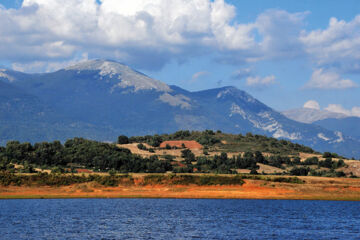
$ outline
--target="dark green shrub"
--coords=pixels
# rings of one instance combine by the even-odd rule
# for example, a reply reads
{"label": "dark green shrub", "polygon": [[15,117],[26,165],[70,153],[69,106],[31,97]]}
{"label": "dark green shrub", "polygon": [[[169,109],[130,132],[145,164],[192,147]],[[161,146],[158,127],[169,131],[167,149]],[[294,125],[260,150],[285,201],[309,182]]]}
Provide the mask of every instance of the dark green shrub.
{"label": "dark green shrub", "polygon": [[138,149],[143,150],[147,150],[146,146],[144,144],[140,143],[138,144],[137,145]]}
{"label": "dark green shrub", "polygon": [[306,165],[318,165],[319,163],[319,159],[316,157],[310,157],[312,158],[308,158],[301,164]]}
{"label": "dark green shrub", "polygon": [[129,142],[129,138],[128,137],[124,135],[120,135],[118,138],[117,143],[120,144],[128,144]]}
{"label": "dark green shrub", "polygon": [[294,168],[290,170],[290,174],[296,176],[307,176],[310,171],[310,169],[309,168],[301,167],[297,168],[299,167],[294,167]]}

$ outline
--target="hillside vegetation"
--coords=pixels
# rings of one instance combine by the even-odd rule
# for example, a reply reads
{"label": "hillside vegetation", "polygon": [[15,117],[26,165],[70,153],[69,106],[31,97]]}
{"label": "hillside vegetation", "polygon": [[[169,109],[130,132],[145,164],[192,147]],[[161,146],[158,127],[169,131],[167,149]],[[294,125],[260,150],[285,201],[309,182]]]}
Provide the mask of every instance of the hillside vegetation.
{"label": "hillside vegetation", "polygon": [[[78,138],[70,139],[63,144],[58,141],[37,143],[33,145],[29,143],[21,143],[17,141],[9,141],[5,147],[0,147],[0,170],[12,173],[20,172],[25,173],[41,172],[49,170],[55,173],[75,172],[79,169],[85,168],[93,172],[126,173],[211,173],[234,174],[241,173],[260,174],[274,174],[304,176],[308,175],[317,176],[329,176],[336,177],[353,176],[352,172],[347,174],[342,171],[346,164],[342,157],[334,153],[325,153],[321,155],[308,147],[290,142],[253,134],[240,135],[227,134],[217,131],[205,130],[207,131],[179,131],[172,134],[139,136],[129,138],[123,135],[118,137],[117,144],[105,143]],[[159,147],[161,143],[168,140],[194,140],[202,145],[203,149],[191,149],[184,147],[172,147],[168,145],[164,148]],[[304,159],[299,156],[304,152],[310,156]],[[134,143],[138,151],[134,153]],[[272,172],[266,172],[270,168]]]}
{"label": "hillside vegetation", "polygon": [[176,140],[195,140],[210,150],[214,150],[224,152],[243,152],[250,151],[254,152],[256,151],[267,152],[275,154],[298,154],[299,152],[314,153],[316,152],[312,149],[301,144],[293,143],[290,141],[267,137],[262,135],[254,135],[248,132],[246,135],[238,134],[226,134],[219,131],[206,130],[204,131],[178,131],[172,134],[168,134],[140,137],[135,137],[129,138],[130,142],[143,142],[145,141],[151,145],[157,144],[157,141]]}

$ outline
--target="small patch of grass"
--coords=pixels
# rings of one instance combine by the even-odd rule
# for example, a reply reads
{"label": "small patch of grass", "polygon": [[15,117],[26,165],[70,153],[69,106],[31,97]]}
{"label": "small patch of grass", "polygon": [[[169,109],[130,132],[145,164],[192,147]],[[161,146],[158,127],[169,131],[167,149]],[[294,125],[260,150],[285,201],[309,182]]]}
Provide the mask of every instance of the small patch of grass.
{"label": "small patch of grass", "polygon": [[296,177],[274,177],[276,178],[272,178],[269,180],[267,181],[278,182],[292,183],[299,184],[304,184],[305,182],[305,181],[300,179]]}
{"label": "small patch of grass", "polygon": [[213,175],[215,176],[207,175],[176,175],[172,174],[170,175],[149,175],[144,177],[144,185],[159,184],[183,185],[187,185],[194,184],[199,186],[222,185],[241,185],[245,183],[240,176],[223,176]]}
{"label": "small patch of grass", "polygon": [[301,184],[305,183],[305,181],[300,179],[297,177],[270,177],[262,175],[257,175],[243,174],[242,173],[241,178],[246,179],[257,180],[261,180],[271,182],[277,182],[290,183]]}

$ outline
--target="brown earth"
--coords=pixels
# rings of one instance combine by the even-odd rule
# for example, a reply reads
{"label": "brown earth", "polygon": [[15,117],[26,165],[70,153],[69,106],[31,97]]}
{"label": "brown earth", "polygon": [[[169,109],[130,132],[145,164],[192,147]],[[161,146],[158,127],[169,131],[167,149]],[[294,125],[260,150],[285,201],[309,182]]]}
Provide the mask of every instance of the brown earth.
{"label": "brown earth", "polygon": [[[167,155],[171,155],[175,157],[175,160],[181,161],[184,158],[181,158],[181,151],[185,149],[164,149],[152,148],[154,149],[154,153],[152,153],[146,150],[141,150],[137,148],[138,143],[131,143],[129,144],[117,144],[118,147],[129,149],[131,153],[140,155],[143,157],[148,157],[154,155],[162,156]],[[197,148],[192,148],[191,150],[194,154],[196,157],[201,156],[205,156],[203,152],[203,149]],[[239,154],[243,154],[243,152],[230,152],[226,154],[229,156],[227,157],[231,158],[234,156],[238,156]],[[221,151],[210,151],[212,152],[208,152],[208,156],[213,156],[222,154],[221,153]],[[144,144],[148,149],[153,147],[149,145],[144,143]],[[266,153],[265,153],[264,157],[265,156],[271,155]]]}
{"label": "brown earth", "polygon": [[351,175],[351,173],[356,176],[360,176],[360,161],[358,160],[344,160],[347,166],[344,167],[339,169],[340,170],[344,172],[345,174],[350,175]]}
{"label": "brown earth", "polygon": [[[156,153],[152,153],[146,150],[142,150],[137,147],[138,143],[132,143],[128,144],[117,144],[118,147],[129,149],[132,152],[130,153],[136,154],[147,157],[152,155],[156,155]],[[149,148],[153,148],[151,146],[145,143],[143,143],[144,146],[149,149]]]}
{"label": "brown earth", "polygon": [[[322,161],[326,159],[327,158],[324,158],[321,154],[307,153],[300,152],[299,155],[299,156],[301,160],[301,161],[305,161],[308,158],[316,157],[320,160]],[[336,158],[332,158],[332,160],[336,160],[336,161],[340,159]]]}
{"label": "brown earth", "polygon": [[263,172],[267,174],[280,173],[282,173],[284,170],[283,169],[271,166],[259,163],[256,164],[260,167],[259,168],[257,171],[259,173],[263,173]]}
{"label": "brown earth", "polygon": [[[146,150],[142,150],[138,149],[137,144],[139,143],[132,143],[130,144],[117,144],[118,147],[129,149],[131,153],[140,155],[143,157],[148,157],[154,155],[163,156],[167,155],[171,155],[175,157],[175,160],[180,161],[184,159],[182,158],[181,157],[181,151],[185,149],[160,149],[154,148],[154,153],[152,153]],[[195,156],[204,156],[202,149],[191,149]],[[148,149],[153,147],[147,144],[144,144]]]}
{"label": "brown earth", "polygon": [[245,185],[208,186],[186,185],[141,185],[143,175],[136,175],[135,185],[120,185],[117,187],[105,187],[94,182],[69,185],[71,186],[53,187],[44,186],[40,187],[14,186],[0,187],[0,198],[4,199],[13,198],[226,198],[249,199],[308,199],[331,200],[353,200],[360,201],[360,179],[342,178],[301,177],[305,184],[282,183],[259,180],[249,180],[245,179]]}

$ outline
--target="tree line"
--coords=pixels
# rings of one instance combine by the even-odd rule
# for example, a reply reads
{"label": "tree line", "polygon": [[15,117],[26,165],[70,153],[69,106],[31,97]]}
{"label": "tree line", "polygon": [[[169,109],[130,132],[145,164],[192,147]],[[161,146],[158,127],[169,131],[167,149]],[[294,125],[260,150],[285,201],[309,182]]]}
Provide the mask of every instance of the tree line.
{"label": "tree line", "polygon": [[152,156],[148,158],[144,158],[138,155],[133,154],[127,149],[118,147],[114,144],[104,143],[88,140],[81,138],[74,138],[66,141],[63,146],[59,141],[37,143],[33,145],[29,143],[21,143],[17,141],[11,141],[7,143],[6,147],[0,147],[0,169],[10,169],[12,164],[21,164],[25,166],[33,165],[39,167],[47,169],[59,166],[65,168],[89,168],[98,171],[108,171],[113,169],[119,172],[150,172],[161,173],[172,170],[172,166],[169,161],[162,161],[156,156]]}
{"label": "tree line", "polygon": [[[243,154],[231,157],[224,152],[219,155],[209,156],[207,150],[209,146],[220,144],[224,134],[219,131],[206,130],[202,132],[196,131],[178,131],[172,134],[135,137],[119,136],[116,143],[123,144],[137,142],[139,148],[146,149],[143,143],[147,143],[154,147],[159,146],[163,140],[191,140],[195,139],[205,146],[204,156],[195,157],[191,150],[184,148],[181,153],[182,162],[174,161],[174,156],[160,156],[154,155],[145,158],[131,153],[128,149],[116,146],[116,144],[106,143],[79,138],[68,139],[64,144],[58,141],[37,143],[33,144],[16,141],[9,141],[5,147],[0,147],[0,170],[14,171],[14,164],[23,165],[22,172],[35,172],[34,168],[51,169],[56,172],[72,171],[77,168],[84,168],[91,169],[96,172],[104,172],[113,171],[123,173],[133,172],[154,173],[162,173],[170,171],[177,173],[190,173],[194,172],[213,173],[236,173],[236,169],[249,169],[251,173],[256,174],[259,168],[258,163],[264,164],[283,169],[287,167],[294,167],[286,174],[299,175],[318,174],[322,175],[335,173],[335,169],[339,168],[345,165],[343,160],[336,161],[331,158],[340,156],[333,153],[324,153],[325,160],[320,161],[316,156],[300,162],[300,158],[280,155],[273,155],[266,157],[259,151],[247,151]],[[273,142],[272,138],[249,134],[244,137],[240,134],[234,137],[240,140],[249,139],[264,141],[268,139]],[[303,147],[283,140],[276,140],[275,144],[297,148]],[[309,167],[310,165],[330,169],[329,171],[316,171]],[[153,147],[147,150],[154,152]],[[310,153],[313,149],[307,149]]]}

